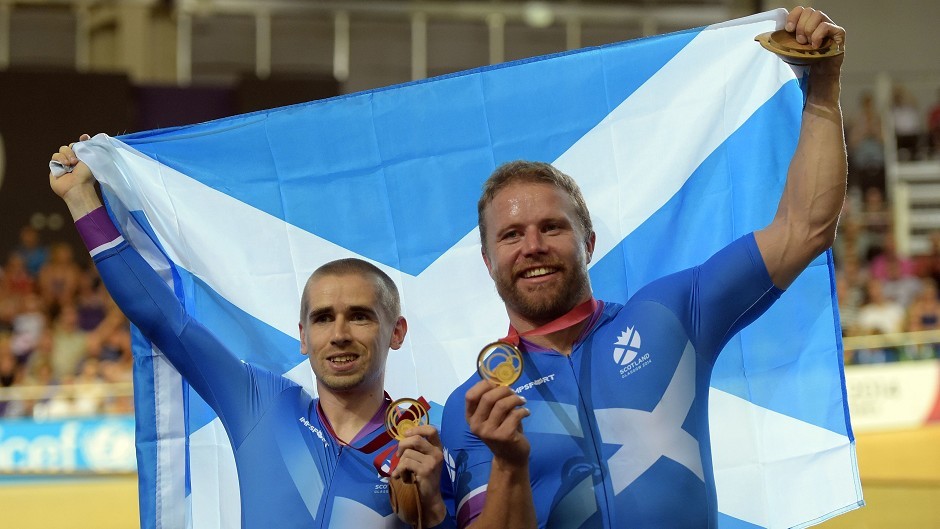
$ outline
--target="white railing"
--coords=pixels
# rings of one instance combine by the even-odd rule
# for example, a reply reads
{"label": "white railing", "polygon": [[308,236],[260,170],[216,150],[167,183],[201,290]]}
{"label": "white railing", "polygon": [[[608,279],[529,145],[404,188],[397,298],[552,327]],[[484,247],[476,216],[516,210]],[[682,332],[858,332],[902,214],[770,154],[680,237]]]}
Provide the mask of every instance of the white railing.
{"label": "white railing", "polygon": [[[122,414],[133,413],[133,387],[131,382],[99,383],[76,383],[49,385],[26,385],[0,388],[0,408],[3,412],[0,417],[29,417],[39,419],[58,419],[108,414],[110,409]],[[115,401],[120,401],[120,405],[114,405]]]}
{"label": "white railing", "polygon": [[930,252],[928,233],[935,230],[940,230],[940,160],[899,160],[891,108],[894,83],[898,81],[887,74],[880,74],[876,80],[875,87],[876,102],[882,116],[882,135],[884,139],[885,161],[885,173],[887,196],[891,204],[893,216],[893,230],[898,252],[906,256]]}

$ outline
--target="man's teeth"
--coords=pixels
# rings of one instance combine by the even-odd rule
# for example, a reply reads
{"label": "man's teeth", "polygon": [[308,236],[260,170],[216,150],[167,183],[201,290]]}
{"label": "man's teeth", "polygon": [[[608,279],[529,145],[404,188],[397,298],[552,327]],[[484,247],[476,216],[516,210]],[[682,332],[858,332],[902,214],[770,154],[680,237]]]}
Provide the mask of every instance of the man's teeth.
{"label": "man's teeth", "polygon": [[357,358],[355,355],[345,355],[331,358],[330,361],[334,363],[347,363],[353,361]]}
{"label": "man's teeth", "polygon": [[549,274],[553,272],[553,269],[545,267],[537,268],[525,271],[523,274],[523,278],[530,278]]}

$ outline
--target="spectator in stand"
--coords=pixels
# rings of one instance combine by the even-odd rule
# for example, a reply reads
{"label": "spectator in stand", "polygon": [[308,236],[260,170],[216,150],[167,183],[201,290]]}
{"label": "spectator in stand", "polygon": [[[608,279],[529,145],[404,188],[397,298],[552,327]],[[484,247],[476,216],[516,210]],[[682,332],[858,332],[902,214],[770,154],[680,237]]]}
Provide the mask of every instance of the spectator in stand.
{"label": "spectator in stand", "polygon": [[906,88],[901,85],[895,85],[893,92],[893,98],[892,111],[899,161],[913,160],[919,157],[919,149],[922,130],[922,116],[917,106],[916,101]]}
{"label": "spectator in stand", "polygon": [[25,363],[39,342],[47,326],[47,317],[41,299],[35,294],[29,294],[23,298],[20,310],[13,320],[12,347],[13,352],[19,365]]}
{"label": "spectator in stand", "polygon": [[[907,330],[913,332],[931,330],[940,330],[940,301],[938,297],[937,283],[931,278],[923,278],[921,282],[921,289],[919,294],[908,309]],[[934,358],[937,354],[937,344],[925,344],[918,346],[911,346],[905,350],[906,356],[911,359]]]}
{"label": "spectator in stand", "polygon": [[114,304],[100,280],[95,267],[88,267],[81,275],[79,289],[76,301],[79,328],[87,332],[97,329],[110,314],[119,313],[118,308]]}
{"label": "spectator in stand", "polygon": [[[858,332],[863,335],[898,333],[903,331],[905,322],[905,311],[902,306],[884,297],[881,280],[873,278],[866,283],[867,302],[859,309],[858,318]],[[888,362],[898,360],[899,352],[894,348],[875,348],[873,349],[862,349],[855,351],[855,363],[863,364]]]}
{"label": "spectator in stand", "polygon": [[843,336],[858,336],[859,300],[854,296],[848,281],[844,275],[837,274],[836,281],[836,288],[841,328]]}
{"label": "spectator in stand", "polygon": [[9,334],[13,332],[13,322],[19,311],[19,300],[13,296],[5,292],[0,287],[0,334]]}
{"label": "spectator in stand", "polygon": [[929,144],[930,152],[932,157],[936,158],[940,157],[940,90],[938,90],[938,99],[928,112],[928,117],[927,122],[928,126]]}
{"label": "spectator in stand", "polygon": [[885,277],[883,281],[883,292],[885,297],[898,303],[903,307],[909,307],[920,292],[922,287],[921,281],[911,273],[903,273],[901,260],[890,260],[885,262]]}
{"label": "spectator in stand", "polygon": [[840,218],[840,222],[838,235],[832,248],[835,262],[840,265],[850,260],[859,263],[868,258],[868,249],[870,245],[869,235],[865,230],[859,219],[859,215],[850,213],[845,210]]}
{"label": "spectator in stand", "polygon": [[[99,365],[99,370],[102,380],[106,383],[130,383],[132,379],[132,373],[130,369],[124,366],[112,363],[103,363]],[[111,414],[128,414],[133,413],[133,399],[131,395],[116,396],[112,395],[103,403],[103,412]]]}
{"label": "spectator in stand", "polygon": [[52,329],[45,329],[42,332],[28,358],[25,365],[27,376],[32,380],[39,378],[40,373],[47,367],[50,369],[49,377],[58,383],[62,378],[56,375],[53,359],[53,349],[54,343]]}
{"label": "spectator in stand", "polygon": [[131,339],[128,325],[122,314],[121,317],[122,322],[118,324],[104,324],[89,336],[89,356],[97,359],[103,363],[115,363],[130,368],[133,362],[132,358]]}
{"label": "spectator in stand", "polygon": [[837,272],[845,281],[849,297],[857,306],[861,306],[864,302],[865,298],[865,286],[869,278],[867,269],[863,267],[860,259],[848,259],[841,262],[841,266],[838,267]]}
{"label": "spectator in stand", "polygon": [[16,416],[31,416],[41,418],[45,416],[45,407],[49,401],[55,397],[59,389],[59,384],[52,374],[52,368],[50,363],[39,361],[27,368],[22,385],[27,386],[35,386],[47,388],[45,392],[37,398],[28,400],[16,401],[17,407]]}
{"label": "spectator in stand", "polygon": [[50,257],[40,270],[38,277],[39,292],[48,306],[62,305],[69,304],[74,300],[79,288],[81,271],[74,259],[74,254],[71,246],[61,242],[53,245],[50,252]]}
{"label": "spectator in stand", "polygon": [[847,145],[849,161],[849,168],[848,185],[866,189],[873,186],[883,190],[885,186],[885,172],[884,141],[882,131],[882,121],[871,93],[867,91],[861,95],[859,113],[849,124],[848,129]]}
{"label": "spectator in stand", "polygon": [[40,270],[47,260],[48,254],[48,250],[45,246],[41,244],[39,232],[31,226],[27,225],[21,228],[19,235],[19,243],[14,252],[22,258],[25,264],[29,274],[33,277],[37,277]]}
{"label": "spectator in stand", "polygon": [[62,379],[67,376],[77,376],[79,366],[86,357],[88,349],[88,335],[78,327],[78,315],[74,305],[64,305],[59,311],[53,322],[52,330],[52,357],[51,361],[55,378]]}
{"label": "spectator in stand", "polygon": [[884,199],[884,193],[878,187],[872,187],[865,190],[861,220],[863,228],[869,240],[866,258],[868,262],[884,248],[884,239],[891,230],[892,222],[892,215]]}
{"label": "spectator in stand", "polygon": [[905,308],[884,296],[882,280],[871,278],[866,285],[866,303],[859,309],[858,320],[859,328],[863,333],[880,334],[898,333],[904,331],[905,321]]}
{"label": "spectator in stand", "polygon": [[0,278],[0,291],[6,296],[10,296],[16,298],[21,298],[34,292],[35,288],[35,278],[29,272],[26,266],[26,262],[20,254],[13,252],[8,257],[3,270],[2,278]]}
{"label": "spectator in stand", "polygon": [[74,383],[82,389],[74,392],[73,406],[72,411],[74,416],[89,416],[98,414],[102,412],[106,398],[106,390],[99,372],[100,364],[95,358],[88,358],[81,366],[79,374],[75,378]]}
{"label": "spectator in stand", "polygon": [[940,285],[940,231],[935,230],[930,233],[928,237],[930,247],[929,252],[916,256],[915,261],[917,276],[921,278],[931,278]]}
{"label": "spectator in stand", "polygon": [[[8,388],[17,383],[22,371],[17,365],[11,349],[11,340],[9,334],[5,333],[0,333],[0,388]],[[0,401],[0,417],[5,417],[7,409],[9,405],[7,401]]]}
{"label": "spectator in stand", "polygon": [[896,265],[901,276],[912,276],[916,275],[916,267],[913,260],[900,255],[897,250],[896,243],[893,233],[889,232],[884,235],[881,251],[871,259],[869,266],[871,277],[877,278],[883,280],[888,280],[889,276],[889,268]]}

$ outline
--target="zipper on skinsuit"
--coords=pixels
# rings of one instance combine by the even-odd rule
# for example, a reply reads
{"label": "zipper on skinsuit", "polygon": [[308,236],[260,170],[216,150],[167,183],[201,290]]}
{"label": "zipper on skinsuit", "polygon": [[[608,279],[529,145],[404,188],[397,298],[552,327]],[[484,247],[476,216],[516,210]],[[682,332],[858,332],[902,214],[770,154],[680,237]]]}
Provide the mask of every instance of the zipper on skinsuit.
{"label": "zipper on skinsuit", "polygon": [[[332,505],[332,499],[331,495],[337,469],[339,468],[340,460],[344,452],[345,445],[339,444],[335,453],[336,455],[334,463],[331,467],[329,475],[326,480],[327,482],[324,487],[323,496],[321,503],[323,511],[320,516],[319,525],[320,529],[324,529],[328,528],[326,513],[328,506]],[[331,444],[337,441],[331,438]]]}
{"label": "zipper on skinsuit", "polygon": [[[595,423],[592,419],[593,411],[587,407],[579,377],[578,378],[573,359],[576,348],[567,356],[570,371],[578,393],[578,404],[587,424],[581,424],[582,431],[585,437],[590,436],[588,440],[594,451],[595,461],[600,477],[600,483],[603,493],[604,511],[602,515],[605,528],[614,529],[613,521],[611,517],[612,512],[607,484],[608,478],[600,448],[597,441],[601,437],[595,429]],[[596,485],[591,485],[595,490],[595,500],[597,501]],[[586,352],[582,348],[582,353]],[[587,366],[589,371],[591,366]]]}

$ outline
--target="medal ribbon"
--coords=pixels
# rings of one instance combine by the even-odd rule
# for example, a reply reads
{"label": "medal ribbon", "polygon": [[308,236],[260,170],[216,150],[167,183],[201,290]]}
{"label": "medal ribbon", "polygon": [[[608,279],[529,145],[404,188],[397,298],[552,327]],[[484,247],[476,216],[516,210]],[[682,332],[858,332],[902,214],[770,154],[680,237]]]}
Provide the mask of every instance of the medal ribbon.
{"label": "medal ribbon", "polygon": [[565,314],[554,320],[534,329],[520,333],[510,324],[508,335],[500,340],[518,347],[521,338],[531,336],[543,336],[569,328],[581,323],[590,317],[596,310],[599,302],[592,296],[590,299],[578,305]]}
{"label": "medal ribbon", "polygon": [[[335,432],[328,419],[326,418],[318,400],[316,410],[321,423],[330,435],[343,446],[348,447],[366,453],[372,453],[389,441],[391,438],[387,431],[382,433],[371,441],[360,447],[357,447],[340,439]],[[385,409],[393,401],[386,391],[384,394],[385,404]]]}
{"label": "medal ribbon", "polygon": [[[361,447],[357,447],[349,443],[342,441],[336,434],[331,425],[324,415],[318,401],[317,406],[317,412],[321,422],[330,435],[342,445],[367,454],[371,454],[383,446],[390,442],[393,438],[389,431],[386,429]],[[382,469],[382,464],[387,457],[397,449],[397,445],[393,445],[378,453],[374,459],[373,464],[379,474],[384,477],[388,477],[390,474]],[[431,408],[430,404],[423,396],[416,399],[426,414]],[[390,465],[390,472],[397,466],[399,459],[397,453],[392,459]],[[382,414],[387,413],[387,406],[393,401],[386,391],[385,394],[386,407]],[[418,416],[418,411],[412,405],[411,411]]]}

